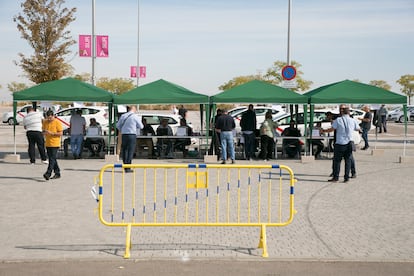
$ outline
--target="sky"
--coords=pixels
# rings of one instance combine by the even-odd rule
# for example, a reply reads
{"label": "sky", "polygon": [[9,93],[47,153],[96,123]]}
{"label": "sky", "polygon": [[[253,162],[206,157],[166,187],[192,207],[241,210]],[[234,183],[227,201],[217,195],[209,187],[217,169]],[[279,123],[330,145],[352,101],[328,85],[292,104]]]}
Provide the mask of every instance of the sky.
{"label": "sky", "polygon": [[[102,77],[117,78],[129,78],[130,66],[137,64],[137,57],[139,52],[139,65],[147,67],[147,77],[139,79],[139,86],[162,78],[199,93],[210,95],[220,92],[219,86],[238,76],[264,73],[274,62],[287,60],[288,0],[146,0],[139,0],[139,25],[138,20],[138,0],[95,0],[95,35],[109,35],[109,58],[96,58],[95,67],[96,80]],[[291,0],[290,59],[300,63],[304,78],[313,82],[311,89],[347,79],[357,79],[365,83],[374,80],[386,80],[392,87],[392,91],[399,93],[401,87],[395,82],[403,75],[414,73],[414,0]],[[0,34],[2,38],[0,44],[0,101],[13,100],[6,86],[12,81],[30,83],[13,61],[19,61],[18,52],[30,55],[34,52],[21,37],[12,18],[21,11],[20,1],[0,0]],[[92,34],[92,1],[80,0],[66,0],[65,6],[77,8],[76,19],[68,28],[76,41],[81,34]],[[92,73],[92,58],[79,57],[77,43],[66,60],[74,67],[74,74]]]}

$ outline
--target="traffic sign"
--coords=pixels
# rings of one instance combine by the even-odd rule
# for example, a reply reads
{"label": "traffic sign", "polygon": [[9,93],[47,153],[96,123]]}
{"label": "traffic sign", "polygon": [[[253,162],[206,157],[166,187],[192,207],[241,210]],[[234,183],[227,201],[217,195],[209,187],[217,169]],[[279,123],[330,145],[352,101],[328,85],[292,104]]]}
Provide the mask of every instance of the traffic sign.
{"label": "traffic sign", "polygon": [[287,65],[282,68],[282,76],[284,80],[291,80],[295,78],[296,76],[296,71],[295,67],[290,65]]}

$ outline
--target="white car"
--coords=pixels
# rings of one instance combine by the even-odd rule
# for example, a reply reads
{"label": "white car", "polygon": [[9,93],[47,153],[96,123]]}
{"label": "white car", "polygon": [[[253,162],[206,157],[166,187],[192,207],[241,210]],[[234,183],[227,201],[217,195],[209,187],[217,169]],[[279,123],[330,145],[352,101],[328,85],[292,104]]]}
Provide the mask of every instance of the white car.
{"label": "white car", "polygon": [[[181,116],[177,115],[167,114],[145,113],[138,113],[138,114],[142,119],[146,119],[147,124],[151,125],[154,130],[155,131],[160,124],[163,118],[168,118],[168,124],[172,129],[174,135],[176,134],[178,126],[180,126],[180,122]],[[191,123],[186,123],[191,127],[192,127]]]}
{"label": "white car", "polygon": [[[327,129],[331,127],[331,123],[326,120],[326,111],[323,111],[318,110],[314,111],[314,116],[313,121],[314,123],[321,122],[322,126],[323,129]],[[291,114],[286,114],[282,116],[274,120],[274,121],[278,123],[279,127],[278,126],[277,133],[280,135],[286,127],[287,128],[290,124],[291,118]],[[300,131],[302,136],[306,135],[305,134],[304,120],[303,116],[304,114],[303,112],[299,112],[297,118],[295,114],[292,118],[297,121],[298,128]],[[361,136],[358,131],[354,131],[353,136],[353,140],[356,145],[358,145],[361,141]],[[359,125],[360,121],[358,119],[354,118],[357,122]],[[310,119],[309,116],[307,120],[309,124]],[[327,141],[323,142],[327,145]]]}
{"label": "white car", "polygon": [[[30,107],[32,107],[32,105],[24,105],[23,107],[17,108],[16,117],[17,124],[18,124],[22,123],[24,118],[27,114],[27,109]],[[13,125],[14,123],[13,115],[13,111],[11,111],[3,113],[2,120],[3,123],[8,123],[9,125]],[[43,114],[43,109],[39,106],[36,108],[37,112],[42,112]]]}
{"label": "white car", "polygon": [[[254,106],[254,110],[256,114],[256,118],[257,124],[256,129],[260,129],[261,124],[263,123],[265,119],[265,114],[269,111],[273,112],[272,113],[272,118],[274,118],[277,116],[281,116],[281,114],[285,114],[284,110],[275,109],[271,107],[258,106]],[[235,120],[235,122],[236,128],[235,126],[236,133],[240,133],[241,132],[240,121],[244,113],[247,112],[248,107],[238,107],[228,111],[228,114],[232,116]]]}
{"label": "white car", "polygon": [[[387,121],[392,121],[402,123],[404,122],[404,119],[403,108],[401,107],[393,110],[389,111],[387,117]],[[410,115],[411,114],[409,113],[414,112],[414,106],[407,106],[407,115],[406,119],[408,122]]]}
{"label": "white car", "polygon": [[78,110],[82,110],[82,116],[85,118],[87,126],[88,126],[91,118],[95,118],[97,122],[101,125],[103,131],[105,131],[105,126],[107,129],[108,123],[108,117],[109,115],[107,107],[91,106],[85,106],[81,107],[76,107],[66,108],[59,111],[55,113],[56,117],[62,124],[64,130],[70,128],[70,119],[72,114]]}

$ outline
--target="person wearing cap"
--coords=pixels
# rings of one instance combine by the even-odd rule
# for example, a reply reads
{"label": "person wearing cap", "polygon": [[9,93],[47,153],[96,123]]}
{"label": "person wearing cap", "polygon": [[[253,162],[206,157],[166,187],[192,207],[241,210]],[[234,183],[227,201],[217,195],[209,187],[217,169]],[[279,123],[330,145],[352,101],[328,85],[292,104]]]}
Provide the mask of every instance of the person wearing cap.
{"label": "person wearing cap", "polygon": [[[48,110],[46,113],[46,119],[43,121],[42,128],[43,135],[45,136],[45,144],[49,162],[47,170],[43,175],[46,180],[53,179],[57,179],[61,177],[61,172],[57,160],[57,153],[61,143],[61,137],[63,134],[63,130],[61,122],[56,119],[52,110]],[[54,176],[51,176],[52,172],[54,172]]]}
{"label": "person wearing cap", "polygon": [[[122,115],[117,123],[117,129],[122,133],[121,140],[122,138],[121,152],[124,165],[125,164],[131,164],[133,156],[135,151],[136,145],[136,135],[141,132],[139,131],[144,127],[139,117],[136,113],[136,106],[128,106],[128,112]],[[131,168],[125,168],[124,171],[127,172],[132,172]]]}

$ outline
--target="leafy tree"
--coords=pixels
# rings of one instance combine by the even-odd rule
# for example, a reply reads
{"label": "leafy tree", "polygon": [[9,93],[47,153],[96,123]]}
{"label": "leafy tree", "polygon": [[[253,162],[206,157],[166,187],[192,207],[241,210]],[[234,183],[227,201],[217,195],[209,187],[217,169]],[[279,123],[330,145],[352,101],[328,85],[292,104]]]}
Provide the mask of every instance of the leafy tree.
{"label": "leafy tree", "polygon": [[[265,81],[276,85],[280,85],[283,80],[281,73],[282,68],[286,65],[286,62],[280,61],[276,61],[271,68],[267,68],[266,74],[263,75],[261,74],[242,76],[235,77],[231,80],[224,84],[218,88],[222,90],[226,90],[239,85],[250,81],[255,79]],[[310,86],[313,82],[302,79],[303,72],[298,70],[301,66],[298,62],[292,61],[292,65],[297,69],[297,74],[295,79],[297,83],[297,87],[292,89],[294,91],[304,91],[309,90]]]}
{"label": "leafy tree", "polygon": [[76,8],[69,9],[63,6],[66,0],[27,0],[21,3],[22,12],[12,18],[17,24],[17,28],[21,34],[21,37],[27,41],[34,51],[33,55],[29,57],[21,53],[18,54],[20,58],[20,62],[15,62],[15,64],[21,67],[29,79],[35,83],[40,83],[59,79],[66,75],[70,74],[72,68],[65,60],[65,56],[72,52],[68,48],[77,42],[71,38],[70,31],[66,29],[71,22],[75,20],[74,13],[76,12]]}
{"label": "leafy tree", "polygon": [[28,84],[22,83],[15,82],[14,81],[10,83],[7,86],[8,90],[12,92],[15,92],[23,90],[29,88]]}
{"label": "leafy tree", "polygon": [[399,80],[397,80],[397,82],[401,87],[401,92],[407,96],[408,96],[409,102],[410,105],[411,103],[411,97],[413,97],[414,95],[414,75],[410,75],[409,74],[401,76]]}
{"label": "leafy tree", "polygon": [[80,73],[82,74],[77,74],[74,76],[72,77],[75,79],[85,82],[87,82],[91,80],[91,74],[89,73]]}
{"label": "leafy tree", "polygon": [[386,90],[391,90],[391,87],[386,81],[382,80],[372,80],[368,83],[371,85],[382,88]]}
{"label": "leafy tree", "polygon": [[[266,79],[270,82],[277,85],[280,85],[283,80],[281,73],[282,68],[287,65],[287,63],[283,61],[276,61],[271,68],[268,69],[267,72],[264,77]],[[291,65],[295,67],[297,73],[295,79],[297,83],[297,87],[296,88],[292,88],[291,90],[296,91],[305,91],[309,90],[313,82],[303,79],[303,72],[298,69],[303,65],[295,61],[291,61]]]}
{"label": "leafy tree", "polygon": [[233,87],[235,87],[241,84],[246,83],[253,80],[257,79],[258,80],[263,80],[263,77],[259,74],[257,75],[251,75],[234,77],[233,79],[224,84],[220,86],[219,87],[220,90],[227,90]]}
{"label": "leafy tree", "polygon": [[111,79],[106,77],[102,77],[104,78],[101,78],[97,81],[96,86],[116,94],[123,94],[123,93],[132,89],[135,87],[133,82],[134,81],[129,79],[123,78],[115,78]]}

